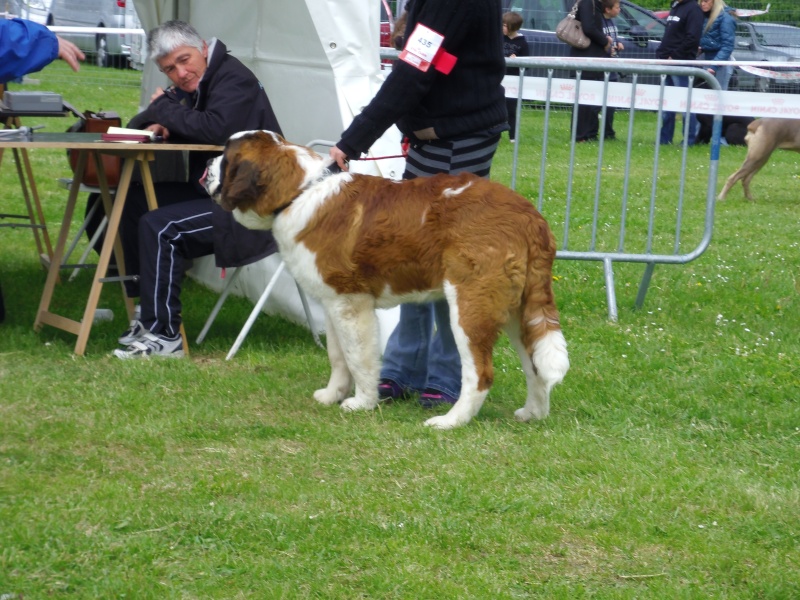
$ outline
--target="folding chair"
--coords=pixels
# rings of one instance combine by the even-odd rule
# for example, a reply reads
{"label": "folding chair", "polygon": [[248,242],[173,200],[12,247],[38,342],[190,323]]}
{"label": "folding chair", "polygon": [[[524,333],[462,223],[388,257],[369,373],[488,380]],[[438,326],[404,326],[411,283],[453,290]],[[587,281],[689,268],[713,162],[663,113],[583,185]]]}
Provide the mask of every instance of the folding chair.
{"label": "folding chair", "polygon": [[[73,271],[68,280],[73,281],[81,269],[91,266],[86,263],[89,255],[98,240],[105,230],[108,222],[108,217],[104,216],[77,263],[73,265],[68,265],[68,260],[74,250],[80,241],[88,225],[103,203],[99,201],[94,203],[85,218],[74,238],[65,252],[62,262],[62,268],[68,268],[72,267]],[[87,193],[100,193],[100,188],[81,184],[79,191]],[[72,183],[72,178],[58,178],[59,186],[65,189],[69,189]]]}
{"label": "folding chair", "polygon": [[[285,262],[281,260],[265,289],[250,314],[227,356],[225,360],[230,360],[236,354],[273,290],[281,274],[285,268]],[[198,344],[202,342],[210,327],[228,296],[241,270],[239,267],[229,278],[216,304],[197,339]],[[307,299],[301,287],[295,282],[308,324],[315,342],[319,347],[324,348],[316,329]],[[307,147],[324,147],[329,148],[335,145],[333,141],[315,139],[307,143]]]}
{"label": "folding chair", "polygon": [[[250,314],[227,356],[225,360],[230,360],[237,352],[246,337],[259,314],[262,310],[285,268],[285,262],[281,260]],[[198,337],[196,343],[201,344],[224,303],[232,290],[234,284],[243,269],[239,268],[229,275],[219,298]],[[301,287],[295,282],[308,325],[316,344],[324,349],[315,325],[307,299]]]}

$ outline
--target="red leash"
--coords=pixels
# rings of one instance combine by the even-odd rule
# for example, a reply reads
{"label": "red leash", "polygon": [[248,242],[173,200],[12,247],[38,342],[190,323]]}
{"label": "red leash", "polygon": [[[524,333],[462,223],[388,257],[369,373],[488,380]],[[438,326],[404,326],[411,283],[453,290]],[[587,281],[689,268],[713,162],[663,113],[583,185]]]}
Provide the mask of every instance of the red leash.
{"label": "red leash", "polygon": [[352,160],[369,161],[374,161],[388,159],[402,158],[406,158],[407,156],[410,145],[408,138],[407,137],[403,139],[401,144],[402,154],[398,155],[383,156],[375,157],[365,157]]}

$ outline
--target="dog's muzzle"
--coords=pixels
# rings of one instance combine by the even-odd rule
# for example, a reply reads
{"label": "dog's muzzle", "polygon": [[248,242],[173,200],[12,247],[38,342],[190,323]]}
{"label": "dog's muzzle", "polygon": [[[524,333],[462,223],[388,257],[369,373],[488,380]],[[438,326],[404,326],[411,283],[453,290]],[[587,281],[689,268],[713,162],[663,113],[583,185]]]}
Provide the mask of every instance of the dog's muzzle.
{"label": "dog's muzzle", "polygon": [[208,160],[204,173],[200,180],[200,184],[215,201],[219,203],[222,184],[220,166],[223,157],[219,156]]}

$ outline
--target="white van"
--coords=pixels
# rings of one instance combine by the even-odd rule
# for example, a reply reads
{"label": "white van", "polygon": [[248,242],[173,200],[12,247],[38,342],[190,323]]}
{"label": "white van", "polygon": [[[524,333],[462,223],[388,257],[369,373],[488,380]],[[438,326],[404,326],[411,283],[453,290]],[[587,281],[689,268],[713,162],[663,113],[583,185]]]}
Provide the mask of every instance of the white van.
{"label": "white van", "polygon": [[[22,16],[27,17],[50,26],[106,28],[133,28],[134,24],[129,15],[135,13],[132,0],[18,0]],[[59,33],[60,36],[73,42],[86,53],[94,55],[96,65],[128,67],[131,41],[135,34],[115,34],[109,35],[93,32],[85,33]]]}

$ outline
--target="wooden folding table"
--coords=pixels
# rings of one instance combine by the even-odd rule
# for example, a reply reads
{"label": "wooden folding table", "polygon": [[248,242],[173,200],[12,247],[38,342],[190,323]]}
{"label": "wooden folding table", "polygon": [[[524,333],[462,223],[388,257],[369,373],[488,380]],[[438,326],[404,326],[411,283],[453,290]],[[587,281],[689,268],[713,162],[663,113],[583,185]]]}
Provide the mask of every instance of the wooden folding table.
{"label": "wooden folding table", "polygon": [[[158,206],[149,163],[154,160],[156,151],[222,151],[221,146],[198,144],[149,143],[132,144],[101,141],[101,134],[91,133],[34,133],[29,136],[0,140],[0,151],[6,148],[31,150],[40,148],[78,150],[79,156],[68,198],[58,238],[49,267],[45,285],[34,325],[35,330],[39,331],[43,325],[49,325],[77,335],[75,354],[84,355],[103,284],[114,278],[106,278],[112,250],[116,253],[119,275],[125,277],[122,249],[118,234],[119,224],[126,200],[134,167],[139,166],[148,205],[151,210]],[[78,321],[56,314],[50,310],[52,298],[58,281],[62,258],[68,238],[83,174],[89,155],[89,151],[93,151],[103,201],[109,220],[105,237],[82,319]],[[122,171],[113,202],[109,193],[105,172],[98,153],[121,155],[123,159]],[[134,302],[123,293],[129,317],[133,316]]]}

